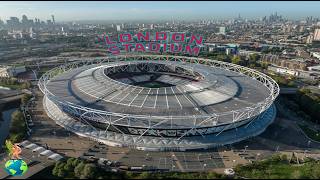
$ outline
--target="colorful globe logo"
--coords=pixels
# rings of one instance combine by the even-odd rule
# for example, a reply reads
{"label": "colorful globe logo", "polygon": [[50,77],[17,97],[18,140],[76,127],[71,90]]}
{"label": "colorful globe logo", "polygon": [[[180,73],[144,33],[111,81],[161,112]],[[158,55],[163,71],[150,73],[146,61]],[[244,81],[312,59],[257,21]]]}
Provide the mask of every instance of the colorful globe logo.
{"label": "colorful globe logo", "polygon": [[13,176],[21,176],[27,172],[28,168],[27,163],[24,161],[20,159],[17,160],[13,159],[8,161],[7,161],[5,165],[5,169],[7,172],[9,174]]}

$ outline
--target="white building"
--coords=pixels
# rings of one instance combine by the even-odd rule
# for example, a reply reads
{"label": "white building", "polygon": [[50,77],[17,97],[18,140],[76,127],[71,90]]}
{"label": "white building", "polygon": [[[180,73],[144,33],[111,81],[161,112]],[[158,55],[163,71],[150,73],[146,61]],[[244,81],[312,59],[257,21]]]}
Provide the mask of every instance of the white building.
{"label": "white building", "polygon": [[14,77],[18,75],[19,73],[26,72],[26,70],[25,66],[11,67],[13,66],[1,66],[0,69],[0,77]]}
{"label": "white building", "polygon": [[314,36],[314,41],[320,41],[320,29],[315,29]]}
{"label": "white building", "polygon": [[312,52],[312,54],[311,52],[312,56],[320,60],[320,52]]}
{"label": "white building", "polygon": [[320,72],[320,65],[316,65],[318,66],[311,66],[307,67],[309,71],[313,71]]}
{"label": "white building", "polygon": [[117,31],[121,31],[121,29],[120,25],[117,25],[116,27]]}
{"label": "white building", "polygon": [[225,27],[219,27],[219,34],[221,34],[225,35]]}
{"label": "white building", "polygon": [[290,75],[301,78],[315,80],[320,78],[320,66],[308,67],[308,70],[310,71],[296,70],[290,69],[283,67],[273,65],[269,65],[268,68],[268,70],[281,74],[288,75]]}
{"label": "white building", "polygon": [[298,76],[299,72],[298,74],[298,71],[289,69],[287,68],[276,66],[268,66],[268,70],[270,70],[280,74],[285,74],[289,75]]}

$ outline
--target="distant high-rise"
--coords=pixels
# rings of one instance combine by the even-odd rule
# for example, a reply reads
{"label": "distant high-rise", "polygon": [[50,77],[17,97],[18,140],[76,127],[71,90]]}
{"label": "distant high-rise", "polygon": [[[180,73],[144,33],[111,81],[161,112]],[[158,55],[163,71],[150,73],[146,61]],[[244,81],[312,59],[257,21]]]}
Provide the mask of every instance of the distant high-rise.
{"label": "distant high-rise", "polygon": [[31,38],[33,38],[33,31],[32,27],[30,27],[29,32],[30,39]]}
{"label": "distant high-rise", "polygon": [[4,23],[1,19],[0,17],[0,27],[4,25]]}
{"label": "distant high-rise", "polygon": [[314,34],[314,39],[312,40],[316,41],[320,41],[320,29],[315,29]]}
{"label": "distant high-rise", "polygon": [[51,15],[52,19],[52,23],[55,24],[55,20],[54,15]]}
{"label": "distant high-rise", "polygon": [[51,20],[47,20],[47,24],[50,25],[52,24],[52,21]]}
{"label": "distant high-rise", "polygon": [[119,25],[116,26],[117,31],[121,31],[121,26]]}
{"label": "distant high-rise", "polygon": [[154,24],[151,24],[150,27],[151,30],[154,29]]}
{"label": "distant high-rise", "polygon": [[20,27],[20,23],[19,18],[15,17],[11,17],[9,18],[11,19],[7,20],[7,24],[9,28],[14,29],[16,29]]}
{"label": "distant high-rise", "polygon": [[26,15],[23,15],[22,18],[21,22],[24,24],[28,22],[28,19]]}
{"label": "distant high-rise", "polygon": [[225,27],[219,27],[219,34],[221,34],[225,35]]}

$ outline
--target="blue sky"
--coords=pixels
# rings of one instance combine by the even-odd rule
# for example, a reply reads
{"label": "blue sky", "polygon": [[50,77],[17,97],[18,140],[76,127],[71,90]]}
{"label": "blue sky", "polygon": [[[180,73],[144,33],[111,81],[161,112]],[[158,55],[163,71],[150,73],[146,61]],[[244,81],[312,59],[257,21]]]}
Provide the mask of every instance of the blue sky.
{"label": "blue sky", "polygon": [[187,19],[212,18],[216,19],[237,17],[239,13],[244,17],[253,18],[265,16],[277,11],[278,13],[290,18],[296,18],[300,19],[307,16],[320,16],[320,2],[312,1],[294,1],[290,2],[286,1],[244,1],[240,2],[234,1],[215,1],[217,2],[202,1],[198,2],[194,1],[177,1],[173,2],[167,1],[150,2],[144,1],[129,1],[125,2],[115,1],[114,2],[110,1],[103,2],[99,1],[64,1],[58,1],[54,2],[46,1],[41,2],[33,1],[28,2],[24,1],[18,2],[2,1],[0,4],[0,18],[5,20],[12,16],[16,16],[20,18],[24,13],[30,18],[39,18],[42,20],[50,19],[51,14],[54,14],[56,21],[89,20],[135,20],[144,19],[148,20],[159,19],[170,19],[173,17],[176,19]]}

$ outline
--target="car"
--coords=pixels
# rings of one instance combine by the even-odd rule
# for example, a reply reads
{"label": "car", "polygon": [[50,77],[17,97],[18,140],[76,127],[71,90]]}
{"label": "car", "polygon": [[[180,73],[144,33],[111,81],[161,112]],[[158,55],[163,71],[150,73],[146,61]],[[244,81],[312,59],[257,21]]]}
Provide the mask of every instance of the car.
{"label": "car", "polygon": [[119,166],[120,164],[121,163],[117,161],[113,161],[112,165],[115,166]]}
{"label": "car", "polygon": [[97,162],[99,160],[97,158],[93,156],[89,156],[88,159],[90,162]]}
{"label": "car", "polygon": [[118,170],[113,168],[112,167],[111,172],[118,172]]}

